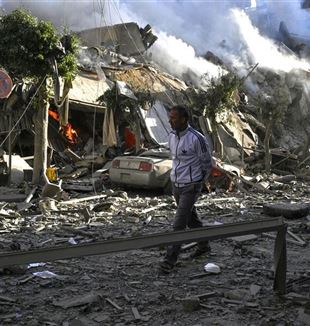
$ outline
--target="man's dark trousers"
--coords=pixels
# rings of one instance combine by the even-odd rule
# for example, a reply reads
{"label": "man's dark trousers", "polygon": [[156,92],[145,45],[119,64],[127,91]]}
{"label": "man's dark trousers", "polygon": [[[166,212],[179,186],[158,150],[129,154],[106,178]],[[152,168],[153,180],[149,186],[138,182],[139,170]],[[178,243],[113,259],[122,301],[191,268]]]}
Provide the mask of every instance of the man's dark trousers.
{"label": "man's dark trousers", "polygon": [[[177,204],[177,209],[174,223],[173,227],[174,231],[178,231],[186,229],[186,227],[193,228],[198,228],[203,226],[202,221],[198,218],[195,206],[194,205],[198,198],[201,192],[202,188],[202,183],[200,182],[178,187],[172,183],[172,188],[173,194]],[[176,263],[180,252],[181,246],[182,245],[172,245],[167,247],[167,252],[164,260],[173,265]],[[198,242],[198,247],[202,252],[205,251],[208,246],[208,242]]]}

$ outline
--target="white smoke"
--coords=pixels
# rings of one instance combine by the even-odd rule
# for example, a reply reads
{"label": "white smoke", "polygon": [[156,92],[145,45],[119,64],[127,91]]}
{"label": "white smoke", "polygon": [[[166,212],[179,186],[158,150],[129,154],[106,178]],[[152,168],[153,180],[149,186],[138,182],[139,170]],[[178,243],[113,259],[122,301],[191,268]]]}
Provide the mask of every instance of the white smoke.
{"label": "white smoke", "polygon": [[148,22],[157,33],[159,38],[153,46],[153,59],[157,61],[171,73],[181,78],[184,74],[190,74],[196,76],[198,83],[199,75],[207,73],[211,77],[218,75],[218,68],[201,58],[197,57],[196,53],[203,54],[208,50],[217,55],[239,71],[243,71],[248,65],[258,62],[260,66],[287,71],[294,68],[309,69],[307,64],[292,57],[286,57],[277,50],[273,43],[260,35],[244,12],[237,10],[230,14],[232,8],[258,8],[264,8],[268,18],[274,22],[270,28],[277,30],[280,21],[284,21],[290,30],[299,26],[298,31],[304,35],[310,35],[308,28],[310,23],[299,24],[301,17],[308,17],[306,11],[301,10],[300,1],[242,0],[222,1],[187,1],[183,0],[157,1],[90,0],[86,1],[58,0],[49,0],[33,1],[29,0],[5,1],[0,0],[1,8],[8,12],[20,6],[28,9],[35,15],[41,18],[50,20],[58,27],[65,26],[73,31],[125,22],[134,21],[143,27]]}
{"label": "white smoke", "polygon": [[170,36],[163,32],[157,32],[158,40],[149,51],[152,55],[152,59],[156,62],[160,63],[160,65],[172,74],[182,79],[187,80],[188,78],[193,81],[197,85],[203,83],[203,80],[199,77],[206,74],[210,78],[215,77],[215,78],[224,73],[223,69],[206,60],[201,57],[197,57],[194,48],[183,41],[173,36]]}
{"label": "white smoke", "polygon": [[95,1],[89,0],[83,1],[61,0],[44,0],[34,1],[30,0],[8,1],[2,0],[0,3],[2,11],[6,13],[18,8],[23,8],[29,10],[32,14],[40,19],[49,20],[58,28],[65,27],[74,31],[102,26],[119,22],[119,18],[116,19],[115,9],[111,8],[111,4],[117,1],[112,2],[106,1]]}
{"label": "white smoke", "polygon": [[240,40],[242,41],[241,45],[240,52],[244,51],[249,55],[254,63],[259,63],[259,66],[267,68],[271,70],[277,70],[285,72],[289,72],[295,69],[301,69],[310,71],[310,64],[305,61],[300,59],[293,55],[283,54],[272,40],[262,36],[257,28],[253,26],[248,16],[242,11],[234,9],[232,11],[232,15],[234,22],[238,25],[239,29]]}

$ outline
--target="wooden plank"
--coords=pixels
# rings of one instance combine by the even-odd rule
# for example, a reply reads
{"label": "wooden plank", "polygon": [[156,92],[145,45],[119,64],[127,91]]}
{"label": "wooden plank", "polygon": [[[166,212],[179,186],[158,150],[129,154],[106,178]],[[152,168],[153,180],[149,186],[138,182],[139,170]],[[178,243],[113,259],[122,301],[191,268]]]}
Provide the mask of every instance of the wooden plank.
{"label": "wooden plank", "polygon": [[60,205],[64,205],[78,203],[85,201],[94,200],[104,198],[108,196],[105,194],[102,195],[97,195],[85,197],[72,199],[67,201],[59,202]]}

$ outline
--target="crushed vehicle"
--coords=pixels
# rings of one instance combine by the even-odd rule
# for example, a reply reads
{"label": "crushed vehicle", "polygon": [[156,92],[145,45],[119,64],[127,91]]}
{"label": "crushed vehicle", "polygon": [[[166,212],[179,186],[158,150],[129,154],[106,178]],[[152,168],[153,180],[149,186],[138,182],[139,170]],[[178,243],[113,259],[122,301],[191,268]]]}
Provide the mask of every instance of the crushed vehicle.
{"label": "crushed vehicle", "polygon": [[109,169],[110,178],[113,183],[148,189],[163,189],[165,193],[171,193],[170,177],[170,173],[172,166],[172,161],[169,157],[169,151],[160,149],[158,150],[150,150],[145,152],[139,156],[119,156],[113,159],[111,168]]}
{"label": "crushed vehicle", "polygon": [[[112,164],[109,170],[110,179],[112,183],[135,188],[150,189],[162,189],[165,194],[171,194],[170,172],[172,167],[172,162],[167,149],[159,149],[157,150],[150,150],[145,152],[138,156],[118,156],[112,160]],[[217,159],[213,158],[215,165],[212,169],[206,188],[210,191],[214,188],[224,188],[225,190],[232,191],[233,187],[233,176],[241,176],[241,171],[238,167],[228,164],[224,164]]]}
{"label": "crushed vehicle", "polygon": [[137,188],[150,189],[163,189],[165,193],[171,193],[170,174],[172,166],[172,162],[169,151],[166,147],[168,142],[168,136],[171,130],[168,120],[167,110],[161,102],[156,101],[149,110],[145,111],[142,109],[138,110],[143,118],[139,121],[144,122],[145,138],[150,138],[155,148],[149,149],[138,155],[124,155],[115,157],[109,170],[110,180],[114,183]]}

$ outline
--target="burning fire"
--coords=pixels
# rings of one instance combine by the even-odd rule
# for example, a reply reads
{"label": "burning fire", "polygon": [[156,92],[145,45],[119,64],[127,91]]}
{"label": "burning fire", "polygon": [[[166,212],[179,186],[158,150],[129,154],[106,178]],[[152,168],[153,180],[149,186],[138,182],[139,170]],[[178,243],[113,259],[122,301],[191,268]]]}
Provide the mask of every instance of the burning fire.
{"label": "burning fire", "polygon": [[[68,141],[68,142],[72,144],[76,144],[78,135],[76,131],[75,131],[70,123],[69,123],[66,125],[61,126],[61,131],[62,133]],[[59,121],[59,115],[57,112],[50,110],[49,111],[49,115],[54,119],[57,121]]]}

